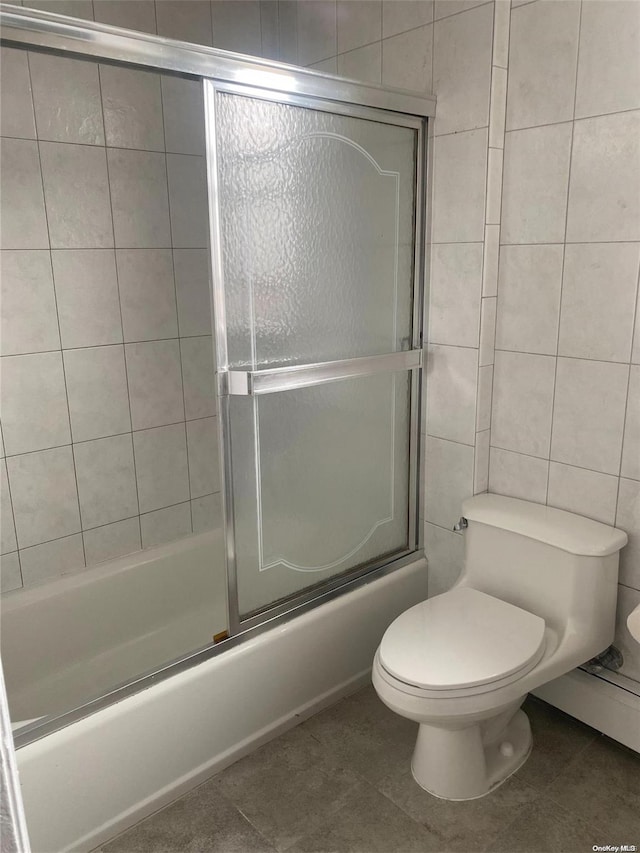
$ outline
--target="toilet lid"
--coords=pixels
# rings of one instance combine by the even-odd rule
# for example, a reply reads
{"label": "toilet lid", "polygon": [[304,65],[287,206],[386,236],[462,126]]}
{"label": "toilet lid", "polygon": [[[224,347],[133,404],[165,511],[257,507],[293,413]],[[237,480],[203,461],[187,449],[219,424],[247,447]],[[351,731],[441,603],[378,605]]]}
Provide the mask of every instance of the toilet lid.
{"label": "toilet lid", "polygon": [[379,650],[380,663],[391,675],[408,684],[435,690],[453,690],[498,681],[520,670],[531,668],[540,657],[545,641],[545,623],[543,619],[518,607],[471,588],[460,587],[420,603],[400,615],[385,632]]}

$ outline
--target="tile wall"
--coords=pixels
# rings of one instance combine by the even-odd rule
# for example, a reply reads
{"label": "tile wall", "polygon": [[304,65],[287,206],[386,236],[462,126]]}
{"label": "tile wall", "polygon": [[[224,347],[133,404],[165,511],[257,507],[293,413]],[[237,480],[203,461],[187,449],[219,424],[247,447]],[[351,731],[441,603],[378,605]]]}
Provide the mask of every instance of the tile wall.
{"label": "tile wall", "polygon": [[433,196],[427,383],[425,533],[432,595],[450,586],[462,561],[462,538],[450,531],[465,496],[486,490],[557,506],[624,528],[631,539],[621,559],[618,644],[626,655],[625,674],[640,681],[640,656],[624,626],[627,613],[640,602],[640,326],[637,303],[640,246],[640,5],[634,0],[499,0],[487,3],[466,0],[342,2],[298,2],[295,43],[288,50],[298,63],[367,81],[434,93],[439,97],[431,164]]}
{"label": "tile wall", "polygon": [[[209,295],[204,119],[200,84],[196,81],[6,48],[2,48],[1,298],[2,540],[2,590],[8,591],[212,527],[220,523],[218,450]],[[125,3],[125,12],[142,16],[146,3]],[[105,2],[99,13],[114,17],[119,4]]]}

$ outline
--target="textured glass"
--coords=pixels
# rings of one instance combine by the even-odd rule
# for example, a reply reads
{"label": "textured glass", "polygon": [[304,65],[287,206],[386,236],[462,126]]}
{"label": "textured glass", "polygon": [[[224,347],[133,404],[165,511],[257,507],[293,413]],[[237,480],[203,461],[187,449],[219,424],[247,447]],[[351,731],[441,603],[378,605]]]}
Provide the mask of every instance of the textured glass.
{"label": "textured glass", "polygon": [[382,374],[257,397],[231,397],[232,459],[234,472],[236,549],[240,613],[245,614],[379,557],[408,548],[408,456],[410,400],[409,373],[395,374]]}
{"label": "textured glass", "polygon": [[384,353],[410,348],[414,242],[415,130],[283,104],[219,93],[217,101],[221,220],[229,360],[231,367],[297,364]]}

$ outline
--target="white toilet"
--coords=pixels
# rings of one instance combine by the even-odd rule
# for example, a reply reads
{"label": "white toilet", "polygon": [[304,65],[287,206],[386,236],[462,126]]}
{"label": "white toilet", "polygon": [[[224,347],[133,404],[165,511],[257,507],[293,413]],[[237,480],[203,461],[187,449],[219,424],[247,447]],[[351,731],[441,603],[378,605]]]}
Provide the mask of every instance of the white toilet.
{"label": "white toilet", "polygon": [[439,798],[462,801],[484,796],[514,773],[527,760],[532,743],[529,721],[520,707],[528,692],[596,656],[609,646],[614,638],[619,551],[627,542],[626,532],[558,509],[496,495],[483,494],[463,502],[463,513],[469,525],[465,533],[465,561],[459,579],[451,590],[420,603],[402,614],[389,626],[377,650],[373,667],[373,684],[380,698],[391,710],[420,724],[412,762],[413,775],[419,785]]}

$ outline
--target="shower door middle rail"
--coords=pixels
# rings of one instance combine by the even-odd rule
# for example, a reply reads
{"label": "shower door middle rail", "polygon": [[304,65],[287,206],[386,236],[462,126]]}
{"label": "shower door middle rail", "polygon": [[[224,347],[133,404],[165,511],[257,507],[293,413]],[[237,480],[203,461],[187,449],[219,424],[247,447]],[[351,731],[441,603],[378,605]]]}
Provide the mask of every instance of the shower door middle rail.
{"label": "shower door middle rail", "polygon": [[236,369],[218,373],[219,395],[245,396],[260,395],[313,386],[342,379],[348,379],[378,373],[420,369],[422,365],[422,350],[416,349],[374,356],[353,358],[267,369],[241,371]]}

